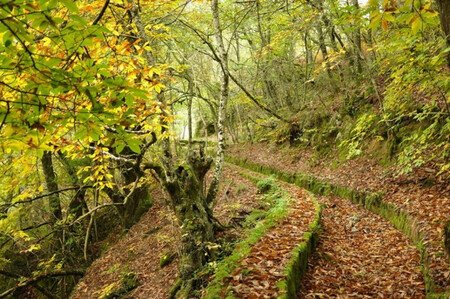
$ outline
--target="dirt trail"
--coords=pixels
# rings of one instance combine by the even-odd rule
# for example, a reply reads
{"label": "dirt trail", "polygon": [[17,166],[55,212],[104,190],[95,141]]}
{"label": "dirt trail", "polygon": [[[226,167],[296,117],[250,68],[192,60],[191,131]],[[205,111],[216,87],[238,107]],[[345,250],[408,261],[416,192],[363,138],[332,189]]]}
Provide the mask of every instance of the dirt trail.
{"label": "dirt trail", "polygon": [[337,185],[350,187],[354,189],[377,192],[381,191],[385,194],[383,200],[391,203],[413,216],[416,220],[421,232],[424,236],[429,259],[430,274],[436,285],[436,292],[450,291],[450,257],[446,254],[443,244],[443,228],[445,223],[450,220],[450,182],[434,178],[427,168],[420,169],[407,176],[395,177],[393,168],[383,168],[371,158],[360,158],[348,161],[336,166],[333,160],[327,159],[319,159],[308,150],[296,148],[282,147],[265,144],[238,144],[229,149],[228,154],[262,164],[277,168],[289,173],[301,172],[313,175],[323,180]]}
{"label": "dirt trail", "polygon": [[[319,197],[319,201],[324,205],[321,224],[323,229],[320,235],[318,247],[309,261],[309,267],[301,286],[298,298],[425,298],[425,287],[420,266],[420,255],[418,250],[410,244],[409,239],[396,229],[385,219],[347,200],[336,197]],[[238,289],[237,298],[275,298],[276,293],[265,292],[271,290],[276,286],[268,276],[259,274],[251,277],[244,284],[243,289]],[[263,238],[252,251],[261,256],[261,251],[273,252],[277,250],[282,258],[285,253],[277,248],[278,239],[267,240]],[[289,234],[291,227],[282,223],[273,230]],[[303,217],[305,210],[291,214],[292,218]],[[256,261],[251,258],[247,264],[254,265]],[[274,260],[269,257],[266,261]],[[272,265],[281,263],[276,261]]]}
{"label": "dirt trail", "polygon": [[304,190],[292,185],[284,184],[280,186],[287,191],[292,200],[290,207],[289,214],[275,227],[265,234],[252,248],[248,256],[241,261],[240,267],[233,272],[230,281],[230,285],[232,286],[233,294],[236,298],[276,298],[280,293],[276,283],[285,278],[284,270],[292,255],[294,248],[304,240],[303,236],[308,230],[310,225],[314,220],[316,212],[314,203],[310,195]]}
{"label": "dirt trail", "polygon": [[301,286],[298,298],[425,298],[425,288],[420,268],[420,256],[418,251],[410,245],[405,237],[384,219],[344,199],[333,197],[320,197],[321,202],[325,205],[322,216],[322,231],[316,251],[309,261],[309,267]]}

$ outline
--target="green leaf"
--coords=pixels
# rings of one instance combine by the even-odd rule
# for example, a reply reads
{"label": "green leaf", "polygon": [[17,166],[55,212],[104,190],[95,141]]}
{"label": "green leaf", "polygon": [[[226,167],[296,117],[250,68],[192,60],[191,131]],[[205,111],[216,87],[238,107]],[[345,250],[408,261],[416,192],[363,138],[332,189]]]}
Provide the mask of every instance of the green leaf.
{"label": "green leaf", "polygon": [[126,141],[131,150],[136,153],[139,154],[141,153],[140,144],[142,143],[139,140],[135,139],[128,139]]}
{"label": "green leaf", "polygon": [[87,128],[84,126],[80,127],[79,127],[77,131],[76,130],[74,137],[76,138],[74,139],[78,139],[80,140],[85,138],[87,134]]}
{"label": "green leaf", "polygon": [[72,20],[84,26],[87,26],[88,24],[88,22],[82,17],[78,15],[71,15]]}
{"label": "green leaf", "polygon": [[76,5],[75,1],[67,0],[61,0],[62,3],[70,12],[74,13],[78,13],[79,11],[78,12],[78,7]]}
{"label": "green leaf", "polygon": [[119,155],[122,152],[126,145],[124,141],[123,143],[123,140],[118,140],[120,141],[117,141],[115,145],[116,147],[116,151]]}
{"label": "green leaf", "polygon": [[417,16],[415,16],[411,24],[412,33],[415,34],[416,34],[420,31],[421,31],[423,23],[422,22],[421,18]]}

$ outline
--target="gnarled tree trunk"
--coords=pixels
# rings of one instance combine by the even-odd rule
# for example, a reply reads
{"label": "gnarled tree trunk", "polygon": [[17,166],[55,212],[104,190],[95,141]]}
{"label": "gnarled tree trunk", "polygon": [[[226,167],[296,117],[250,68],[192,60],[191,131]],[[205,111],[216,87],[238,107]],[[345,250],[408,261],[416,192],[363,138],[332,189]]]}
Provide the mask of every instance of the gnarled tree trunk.
{"label": "gnarled tree trunk", "polygon": [[143,176],[143,172],[137,167],[133,167],[132,165],[128,165],[128,169],[122,172],[121,175],[125,185],[129,187],[124,188],[124,192],[120,192],[119,187],[109,188],[105,188],[106,193],[112,202],[116,204],[116,208],[124,228],[128,229],[137,222],[142,214],[145,210],[143,206],[150,201],[150,196],[147,183],[141,186],[134,186],[139,180]]}
{"label": "gnarled tree trunk", "polygon": [[[204,178],[212,164],[212,159],[206,158],[201,148],[197,151],[192,151],[188,157],[189,167],[175,165],[168,138],[161,139],[163,154],[161,158],[161,165],[154,165],[148,163],[142,168],[154,170],[170,196],[170,204],[182,229],[182,248],[180,254],[180,271],[181,285],[176,297],[188,298],[196,286],[194,273],[203,266],[209,259],[208,243],[214,240],[215,221],[211,210],[212,205],[217,193],[224,160],[224,135],[225,109],[228,97],[230,76],[228,68],[228,59],[219,21],[218,0],[213,0],[211,5],[217,45],[217,51],[221,68],[221,95],[218,105],[218,118],[217,123],[218,141],[213,178],[206,195],[204,192]],[[133,20],[138,30],[138,35],[144,44],[149,39],[145,31],[145,27],[139,15],[138,3],[128,0],[132,7],[131,12]],[[144,55],[149,65],[155,64],[155,60],[150,52],[144,50]],[[164,99],[164,94],[160,93],[157,98],[163,103],[163,113],[167,104]],[[162,117],[161,122],[163,128],[168,124]]]}
{"label": "gnarled tree trunk", "polygon": [[180,166],[172,171],[163,168],[157,165],[146,164],[143,169],[153,169],[161,179],[162,183],[170,196],[170,205],[176,216],[182,231],[182,244],[180,252],[180,277],[181,281],[177,295],[178,298],[188,298],[192,291],[197,288],[196,280],[194,273],[208,262],[212,256],[208,249],[208,244],[214,241],[215,225],[215,220],[203,190],[204,190],[204,179],[206,174],[211,167],[213,159],[205,157],[202,148],[198,151],[192,151],[188,158],[189,167]]}
{"label": "gnarled tree trunk", "polygon": [[62,212],[60,200],[58,193],[58,187],[56,177],[54,170],[52,158],[52,153],[48,151],[45,151],[41,159],[42,166],[48,192],[51,193],[55,193],[49,197],[49,207],[52,214],[52,223],[62,219]]}

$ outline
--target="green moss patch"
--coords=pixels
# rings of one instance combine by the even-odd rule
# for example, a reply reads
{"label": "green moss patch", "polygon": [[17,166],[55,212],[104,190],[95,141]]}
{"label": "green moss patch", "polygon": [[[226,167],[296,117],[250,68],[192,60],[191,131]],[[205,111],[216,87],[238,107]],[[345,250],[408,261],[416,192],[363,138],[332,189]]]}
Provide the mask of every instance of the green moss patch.
{"label": "green moss patch", "polygon": [[172,252],[165,252],[160,258],[160,268],[163,268],[167,266],[172,263],[172,262],[175,258],[176,257],[176,253]]}
{"label": "green moss patch", "polygon": [[139,284],[136,274],[133,272],[121,272],[121,276],[119,281],[106,286],[98,292],[98,297],[102,299],[123,298],[130,292],[138,286]]}

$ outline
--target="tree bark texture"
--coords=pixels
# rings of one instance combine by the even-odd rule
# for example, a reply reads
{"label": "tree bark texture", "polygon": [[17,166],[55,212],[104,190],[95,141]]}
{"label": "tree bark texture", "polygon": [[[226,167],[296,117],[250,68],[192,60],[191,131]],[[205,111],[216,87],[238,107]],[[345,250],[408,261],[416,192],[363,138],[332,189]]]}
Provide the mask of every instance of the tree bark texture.
{"label": "tree bark texture", "polygon": [[217,133],[218,142],[217,147],[214,172],[207,196],[207,202],[211,205],[216,197],[224,161],[224,151],[225,145],[224,126],[226,114],[226,106],[229,95],[229,81],[230,79],[228,67],[228,55],[223,41],[222,30],[220,22],[218,0],[213,0],[211,4],[211,9],[213,17],[213,23],[215,31],[215,37],[217,46],[217,50],[222,70],[220,77],[221,82],[220,91],[220,97],[218,110]]}
{"label": "tree bark texture", "polygon": [[[445,35],[446,43],[447,47],[450,47],[450,1],[448,0],[437,0],[438,5],[441,24],[442,29]],[[450,50],[447,54],[447,64],[450,68]]]}
{"label": "tree bark texture", "polygon": [[[145,210],[144,205],[150,201],[150,196],[148,188],[148,185],[144,184],[144,185],[135,187],[135,189],[127,187],[121,193],[118,187],[110,188],[105,188],[105,191],[113,203],[117,204],[116,208],[124,228],[128,229],[137,222]],[[121,172],[122,179],[124,180],[124,185],[132,185],[136,182],[143,176],[143,172],[137,167],[133,167],[129,165],[128,169]]]}
{"label": "tree bark texture", "polygon": [[[354,41],[354,48],[356,64],[356,69],[358,74],[362,74],[362,45],[361,32],[359,26],[359,24],[355,24]],[[352,0],[353,3],[352,3],[359,15],[359,13],[360,8],[358,0]]]}
{"label": "tree bark texture", "polygon": [[62,213],[60,199],[58,193],[57,195],[58,188],[56,176],[53,165],[52,153],[48,151],[45,151],[41,159],[41,162],[45,179],[47,190],[49,192],[55,192],[55,194],[49,196],[49,207],[52,214],[52,221],[55,222],[62,219]]}
{"label": "tree bark texture", "polygon": [[204,192],[204,183],[205,175],[211,167],[213,160],[210,158],[206,158],[201,147],[198,151],[191,151],[187,160],[189,166],[180,166],[175,169],[168,170],[156,165],[147,164],[143,169],[153,169],[161,179],[162,183],[170,196],[170,205],[175,214],[182,231],[182,244],[180,252],[180,273],[181,285],[177,295],[178,298],[188,298],[193,290],[197,287],[194,273],[204,265],[212,257],[212,253],[208,250],[208,245],[214,241],[215,223],[216,223]]}

